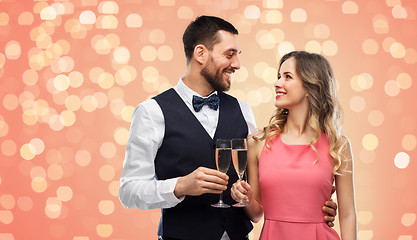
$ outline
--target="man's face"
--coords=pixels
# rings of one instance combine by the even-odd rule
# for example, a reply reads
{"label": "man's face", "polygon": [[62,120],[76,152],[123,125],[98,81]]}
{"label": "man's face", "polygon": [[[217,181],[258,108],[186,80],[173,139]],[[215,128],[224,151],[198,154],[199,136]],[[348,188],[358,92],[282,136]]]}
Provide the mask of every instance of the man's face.
{"label": "man's face", "polygon": [[217,32],[220,42],[214,45],[212,50],[209,52],[209,56],[207,61],[205,65],[201,71],[201,75],[204,77],[214,90],[221,92],[229,90],[231,85],[231,74],[236,70],[240,69],[240,65],[239,60],[237,55],[241,52],[235,35],[226,31],[221,30]]}

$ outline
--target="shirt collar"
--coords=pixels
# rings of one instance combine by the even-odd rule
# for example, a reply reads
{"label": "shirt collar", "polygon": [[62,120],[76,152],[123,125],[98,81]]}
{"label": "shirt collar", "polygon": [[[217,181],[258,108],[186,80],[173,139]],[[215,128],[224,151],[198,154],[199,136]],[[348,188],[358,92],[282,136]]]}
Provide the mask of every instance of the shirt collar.
{"label": "shirt collar", "polygon": [[[177,85],[176,84],[176,88],[181,97],[189,104],[192,104],[193,95],[200,96],[200,97],[202,96],[192,90],[187,86],[184,84],[183,80],[184,76],[181,76]],[[217,91],[213,91],[208,97],[214,94],[217,94]]]}

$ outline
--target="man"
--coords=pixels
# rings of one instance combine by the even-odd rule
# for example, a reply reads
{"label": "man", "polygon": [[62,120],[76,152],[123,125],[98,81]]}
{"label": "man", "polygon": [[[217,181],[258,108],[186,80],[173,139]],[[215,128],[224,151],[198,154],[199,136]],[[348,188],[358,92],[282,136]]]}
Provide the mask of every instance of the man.
{"label": "man", "polygon": [[231,85],[231,74],[240,68],[238,56],[240,50],[236,37],[238,31],[229,23],[217,17],[201,16],[191,23],[184,32],[183,40],[187,63],[187,70],[176,86],[157,96],[140,104],[133,115],[123,170],[120,181],[119,197],[124,207],[146,209],[163,208],[158,234],[163,240],[176,239],[239,240],[246,239],[252,227],[242,208],[233,207],[225,209],[214,208],[210,205],[218,201],[218,196],[222,191],[224,203],[234,203],[230,195],[230,186],[239,179],[231,166],[227,175],[216,170],[214,155],[216,139],[246,138],[248,134],[256,131],[255,119],[249,105],[224,93]]}

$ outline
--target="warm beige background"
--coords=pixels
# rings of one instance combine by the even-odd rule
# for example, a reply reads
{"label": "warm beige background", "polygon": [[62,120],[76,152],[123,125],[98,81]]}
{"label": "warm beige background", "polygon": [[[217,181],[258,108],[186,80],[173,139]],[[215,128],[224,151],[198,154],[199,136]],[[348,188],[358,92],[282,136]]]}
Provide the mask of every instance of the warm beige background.
{"label": "warm beige background", "polygon": [[[242,68],[235,75],[231,93],[252,105],[259,128],[266,124],[273,110],[274,93],[272,85],[276,78],[277,62],[284,53],[296,49],[321,53],[328,58],[334,68],[339,84],[340,99],[345,113],[344,129],[352,142],[355,158],[355,172],[359,234],[359,239],[388,239],[409,240],[417,238],[416,228],[417,196],[416,187],[416,100],[417,24],[416,17],[417,5],[414,0],[331,1],[321,0],[290,1],[274,0],[199,0],[193,1],[171,0],[132,0],[110,1],[87,0],[65,1],[32,1],[0,0],[0,240],[19,239],[155,239],[160,210],[127,210],[122,207],[117,196],[131,114],[137,104],[176,84],[185,67],[181,38],[184,29],[191,20],[200,14],[216,15],[231,21],[240,31],[239,40],[243,51],[240,57]],[[251,239],[257,239],[261,225],[257,224]]]}

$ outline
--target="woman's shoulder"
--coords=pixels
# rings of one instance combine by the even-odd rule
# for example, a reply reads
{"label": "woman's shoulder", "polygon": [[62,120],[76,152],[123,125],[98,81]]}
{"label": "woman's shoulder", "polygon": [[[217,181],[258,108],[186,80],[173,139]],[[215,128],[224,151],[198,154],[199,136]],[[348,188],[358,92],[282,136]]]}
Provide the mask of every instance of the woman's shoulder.
{"label": "woman's shoulder", "polygon": [[256,146],[263,145],[265,141],[264,135],[264,131],[262,130],[258,130],[258,131],[253,133],[248,136],[248,146]]}

